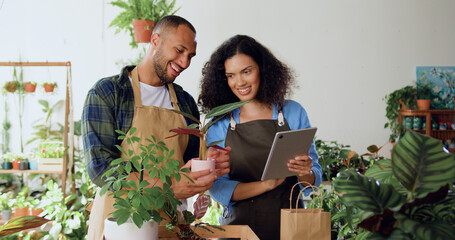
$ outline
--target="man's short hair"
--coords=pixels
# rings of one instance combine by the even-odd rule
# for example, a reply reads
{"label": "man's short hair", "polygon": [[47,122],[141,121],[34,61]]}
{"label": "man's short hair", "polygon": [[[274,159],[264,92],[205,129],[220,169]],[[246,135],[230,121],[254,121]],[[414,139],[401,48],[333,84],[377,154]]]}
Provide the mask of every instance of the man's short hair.
{"label": "man's short hair", "polygon": [[152,34],[155,33],[159,33],[163,30],[167,28],[177,28],[181,25],[185,25],[186,26],[192,31],[196,34],[196,31],[193,25],[188,21],[182,17],[175,15],[169,15],[164,17],[157,23],[152,32]]}

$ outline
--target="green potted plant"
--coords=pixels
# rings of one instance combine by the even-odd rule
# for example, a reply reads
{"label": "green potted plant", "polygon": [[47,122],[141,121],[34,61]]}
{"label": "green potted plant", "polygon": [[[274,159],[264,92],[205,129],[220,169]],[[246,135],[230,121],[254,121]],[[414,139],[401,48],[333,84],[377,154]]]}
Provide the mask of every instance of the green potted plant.
{"label": "green potted plant", "polygon": [[55,141],[42,141],[38,149],[40,150],[35,154],[38,158],[38,170],[49,171],[61,171],[63,166],[63,157],[65,153],[65,148],[63,142]]}
{"label": "green potted plant", "polygon": [[10,152],[3,154],[1,158],[2,160],[2,169],[7,170],[12,169],[12,166],[13,154]]}
{"label": "green potted plant", "polygon": [[3,86],[4,90],[7,92],[12,93],[16,92],[16,91],[19,87],[19,82],[15,81],[10,81],[6,82]]}
{"label": "green potted plant", "polygon": [[427,80],[423,81],[424,80],[420,81],[416,81],[416,93],[417,98],[416,103],[419,110],[428,110],[430,109],[431,101],[434,97],[434,95],[432,89],[434,87],[434,83]]}
{"label": "green potted plant", "polygon": [[[109,3],[112,5],[123,9],[115,19],[110,23],[109,27],[116,27],[116,33],[123,31],[130,33],[131,39],[130,45],[135,48],[138,46],[137,42],[150,42],[151,33],[156,23],[165,16],[175,14],[179,9],[174,10],[175,0],[168,2],[168,0],[117,0]],[[134,31],[132,30],[134,25]]]}
{"label": "green potted plant", "polygon": [[388,122],[384,124],[384,128],[389,128],[392,132],[389,138],[390,142],[395,142],[395,139],[399,136],[402,127],[398,123],[399,111],[402,110],[415,108],[416,103],[416,97],[417,93],[416,91],[416,87],[412,86],[405,86],[405,87],[398,89],[387,95],[383,98],[386,102],[386,115]]}
{"label": "green potted plant", "polygon": [[36,82],[28,81],[29,82],[24,82],[24,88],[25,92],[30,93],[31,93],[35,92],[37,84]]}
{"label": "green potted plant", "polygon": [[0,195],[1,212],[2,216],[2,220],[6,221],[10,219],[12,210],[11,209],[11,205],[10,200],[11,202],[13,192],[11,190],[10,192],[4,193]]}
{"label": "green potted plant", "polygon": [[28,186],[24,186],[18,193],[15,199],[12,200],[12,204],[14,208],[15,216],[14,214],[15,217],[22,216],[28,216],[29,214],[30,209],[28,208],[32,205],[30,205],[30,201],[32,198],[28,196],[29,188]]}
{"label": "green potted plant", "polygon": [[345,205],[357,209],[360,222],[357,226],[363,229],[355,239],[455,239],[455,212],[452,208],[455,204],[455,197],[453,186],[455,179],[455,155],[445,152],[440,140],[416,132],[408,131],[396,144],[392,152],[392,159],[383,159],[379,161],[366,172],[365,177],[352,170],[347,170],[341,173],[333,182],[334,189],[339,193],[341,199]]}
{"label": "green potted plant", "polygon": [[54,92],[54,90],[57,86],[57,83],[55,82],[43,82],[42,85],[44,89],[45,92],[48,93]]}
{"label": "green potted plant", "polygon": [[62,124],[52,122],[52,117],[53,113],[57,111],[63,104],[63,100],[58,101],[51,106],[48,100],[39,99],[38,102],[42,107],[42,111],[44,115],[42,118],[38,119],[34,122],[32,127],[34,131],[31,134],[32,138],[27,141],[24,145],[28,145],[37,141],[61,141],[63,138],[63,134],[56,128],[63,128]]}
{"label": "green potted plant", "polygon": [[[112,192],[108,194],[115,199],[114,208],[117,210],[112,213],[112,218],[108,218],[105,222],[105,236],[112,234],[119,236],[120,227],[116,227],[116,225],[126,225],[137,226],[135,233],[140,233],[139,229],[147,232],[144,234],[152,234],[150,237],[152,240],[154,235],[157,240],[158,228],[158,224],[162,219],[158,211],[164,208],[166,203],[168,208],[175,210],[180,203],[175,197],[171,187],[173,178],[179,181],[182,176],[179,170],[180,164],[178,160],[172,158],[174,150],[169,150],[162,141],[157,141],[154,136],[143,141],[138,137],[133,135],[137,129],[133,128],[127,134],[119,130],[115,131],[120,135],[118,139],[127,141],[128,145],[139,144],[139,149],[125,151],[121,146],[115,146],[127,157],[114,160],[111,164],[112,168],[105,172],[106,183],[100,191],[101,195],[105,195],[110,188]],[[146,179],[157,179],[151,186]],[[133,180],[128,179],[129,176],[134,174],[137,178]],[[127,231],[127,235],[132,236],[133,233]],[[188,172],[188,169],[182,169],[181,172]],[[132,172],[137,170],[137,174]]]}

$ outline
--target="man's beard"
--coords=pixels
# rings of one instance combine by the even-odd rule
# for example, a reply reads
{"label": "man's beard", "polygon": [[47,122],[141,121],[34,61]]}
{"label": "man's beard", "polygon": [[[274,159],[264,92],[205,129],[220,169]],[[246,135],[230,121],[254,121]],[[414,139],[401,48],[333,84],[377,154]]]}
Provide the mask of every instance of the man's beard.
{"label": "man's beard", "polygon": [[168,75],[166,69],[167,65],[167,61],[164,58],[164,54],[163,56],[162,51],[161,47],[160,47],[155,54],[153,63],[155,72],[162,83],[166,84],[171,83],[175,80],[173,79],[171,79]]}

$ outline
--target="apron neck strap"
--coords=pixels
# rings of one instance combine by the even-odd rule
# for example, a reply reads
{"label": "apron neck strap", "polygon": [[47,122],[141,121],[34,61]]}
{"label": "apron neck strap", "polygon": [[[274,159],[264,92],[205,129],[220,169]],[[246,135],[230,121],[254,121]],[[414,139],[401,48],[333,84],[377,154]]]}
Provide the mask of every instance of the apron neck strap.
{"label": "apron neck strap", "polygon": [[[143,107],[141,99],[140,88],[138,72],[137,67],[136,67],[131,71],[132,85],[134,96],[135,106],[138,107]],[[167,83],[168,88],[171,98],[171,103],[175,110],[180,111],[181,111],[178,105],[177,97],[172,83],[168,84]]]}
{"label": "apron neck strap", "polygon": [[181,111],[178,105],[177,97],[175,92],[174,85],[171,83],[169,83],[167,84],[171,98],[172,106],[173,106],[175,110],[180,111]]}
{"label": "apron neck strap", "polygon": [[[284,125],[285,124],[284,119],[284,115],[283,117],[282,111],[279,111],[278,116],[278,126],[280,126],[280,127]],[[231,130],[235,130],[236,124],[236,123],[233,117],[232,112],[230,115],[230,128]]]}
{"label": "apron neck strap", "polygon": [[131,71],[132,85],[134,96],[135,106],[137,107],[141,107],[143,106],[141,100],[140,89],[138,73],[138,68],[136,67]]}

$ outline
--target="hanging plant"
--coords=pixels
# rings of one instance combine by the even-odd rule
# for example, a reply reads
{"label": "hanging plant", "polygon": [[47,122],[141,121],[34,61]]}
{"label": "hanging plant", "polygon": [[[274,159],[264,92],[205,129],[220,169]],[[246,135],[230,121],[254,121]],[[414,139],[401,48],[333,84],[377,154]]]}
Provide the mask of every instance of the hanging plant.
{"label": "hanging plant", "polygon": [[24,88],[25,92],[30,93],[31,93],[35,92],[37,84],[36,82],[25,82],[24,84]]}
{"label": "hanging plant", "polygon": [[57,87],[57,83],[55,82],[44,82],[42,85],[45,91],[45,92],[50,93],[50,92],[54,92],[54,88]]}
{"label": "hanging plant", "polygon": [[16,90],[17,90],[19,86],[19,82],[15,81],[9,81],[5,83],[3,87],[7,92],[12,93],[16,92]]}

